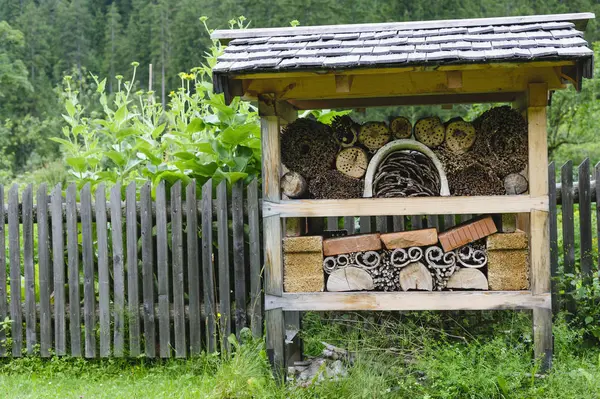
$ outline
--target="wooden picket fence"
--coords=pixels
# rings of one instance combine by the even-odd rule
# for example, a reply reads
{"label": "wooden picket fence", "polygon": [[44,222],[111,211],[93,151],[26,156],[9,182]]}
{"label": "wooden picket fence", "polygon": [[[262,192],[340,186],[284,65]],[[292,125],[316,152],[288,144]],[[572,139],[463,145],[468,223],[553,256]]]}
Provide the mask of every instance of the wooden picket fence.
{"label": "wooden picket fence", "polygon": [[[17,184],[8,190],[6,207],[4,187],[0,186],[0,343],[0,356],[19,356],[38,353],[43,357],[58,355],[83,356],[87,358],[115,356],[181,357],[228,348],[228,337],[232,331],[239,335],[243,328],[250,327],[255,336],[262,336],[261,253],[258,183],[254,179],[245,190],[241,181],[234,184],[229,195],[226,182],[219,183],[213,199],[213,185],[211,179],[200,188],[192,180],[185,188],[180,181],[173,185],[168,194],[164,180],[153,189],[148,182],[138,189],[134,182],[125,188],[118,185],[111,187],[108,202],[104,185],[97,186],[93,200],[89,184],[78,192],[75,185],[54,187],[49,196],[45,184],[37,190],[35,204],[33,188],[29,185],[20,196]],[[5,248],[8,237],[8,257]]]}

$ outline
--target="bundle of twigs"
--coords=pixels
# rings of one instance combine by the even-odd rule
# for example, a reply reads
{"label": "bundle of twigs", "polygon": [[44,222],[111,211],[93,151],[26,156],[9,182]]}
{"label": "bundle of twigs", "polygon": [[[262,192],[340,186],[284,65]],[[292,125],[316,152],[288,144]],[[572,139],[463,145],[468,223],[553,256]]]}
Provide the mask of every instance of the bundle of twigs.
{"label": "bundle of twigs", "polygon": [[438,172],[433,162],[428,157],[421,153],[416,151],[396,151],[387,156],[379,166],[373,181],[373,189],[374,197],[404,197],[437,196],[440,192],[440,180]]}

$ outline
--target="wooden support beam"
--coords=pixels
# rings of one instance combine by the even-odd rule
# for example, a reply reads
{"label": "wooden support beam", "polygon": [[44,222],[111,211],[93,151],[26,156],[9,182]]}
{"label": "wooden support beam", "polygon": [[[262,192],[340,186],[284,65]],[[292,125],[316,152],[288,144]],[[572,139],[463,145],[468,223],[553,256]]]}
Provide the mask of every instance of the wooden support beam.
{"label": "wooden support beam", "polygon": [[336,92],[339,93],[350,93],[351,91],[352,84],[353,80],[353,75],[336,75],[335,78],[336,88]]}
{"label": "wooden support beam", "polygon": [[462,71],[448,71],[447,73],[446,71],[447,87],[449,89],[459,89],[463,87],[463,76]]}

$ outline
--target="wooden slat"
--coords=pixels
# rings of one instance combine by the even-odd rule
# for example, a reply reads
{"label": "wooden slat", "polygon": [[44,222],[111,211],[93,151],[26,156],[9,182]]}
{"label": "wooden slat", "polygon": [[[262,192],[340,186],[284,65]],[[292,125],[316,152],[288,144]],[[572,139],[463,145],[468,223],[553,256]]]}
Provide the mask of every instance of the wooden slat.
{"label": "wooden slat", "polygon": [[261,246],[260,235],[259,207],[258,198],[258,184],[256,178],[247,186],[247,196],[249,235],[250,287],[250,310],[249,310],[251,329],[254,337],[262,337],[263,332],[262,315],[263,302],[262,295],[262,283],[261,279],[262,269],[260,250]]}
{"label": "wooden slat", "polygon": [[91,197],[90,184],[88,182],[80,192],[81,210],[82,238],[84,283],[84,314],[85,336],[85,357],[92,358],[96,356],[95,316],[95,312],[94,265],[94,260],[92,230],[92,220]]}
{"label": "wooden slat", "polygon": [[25,312],[26,334],[26,342],[27,354],[31,355],[37,342],[36,331],[37,324],[36,313],[35,281],[33,243],[33,190],[32,185],[28,185],[23,193],[22,200],[23,236],[23,250],[25,293]]}
{"label": "wooden slat", "polygon": [[385,233],[389,231],[388,221],[388,217],[386,216],[377,216],[376,219],[376,231],[380,233]]}
{"label": "wooden slat", "polygon": [[[563,250],[563,263],[564,273],[573,275],[575,272],[575,256],[574,217],[573,201],[572,186],[573,182],[572,165],[572,161],[568,160],[561,168],[561,186],[562,206],[561,204],[562,218]],[[566,309],[569,313],[574,314],[576,310],[576,305],[572,295],[567,295],[566,302]]]}
{"label": "wooden slat", "polygon": [[281,217],[355,216],[373,215],[377,216],[398,215],[466,214],[513,213],[529,212],[533,210],[548,210],[548,200],[547,195],[534,196],[524,195],[516,195],[514,196],[483,196],[461,197],[432,197],[410,198],[367,198],[343,200],[288,200],[276,202],[263,198],[263,213],[264,217],[279,215]]}
{"label": "wooden slat", "polygon": [[175,357],[180,358],[185,358],[187,353],[186,344],[185,314],[184,303],[184,295],[185,291],[184,287],[183,250],[182,221],[182,210],[181,181],[177,181],[171,188],[171,215],[172,261],[173,301],[173,316],[175,347]]}
{"label": "wooden slat", "polygon": [[[69,297],[69,315],[70,351],[72,357],[81,357],[82,353],[81,345],[80,288],[79,253],[77,211],[77,189],[74,182],[68,186],[66,193],[66,218],[67,238]],[[38,229],[40,227],[38,219]]]}
{"label": "wooden slat", "polygon": [[22,324],[21,285],[21,267],[19,221],[19,208],[18,185],[14,184],[9,191],[8,206],[9,249],[10,261],[10,290],[11,288],[10,303],[11,337],[13,342],[12,349],[13,357],[20,357],[23,337]]}
{"label": "wooden slat", "polygon": [[455,216],[453,215],[444,215],[443,217],[444,227],[444,231],[449,229],[455,226]]}
{"label": "wooden slat", "polygon": [[347,216],[343,218],[344,228],[348,233],[350,235],[355,234],[355,227],[354,216]]}
{"label": "wooden slat", "polygon": [[144,331],[145,355],[150,358],[154,358],[156,354],[155,313],[154,315],[154,256],[152,231],[153,227],[151,210],[152,206],[151,189],[150,182],[146,182],[142,187],[140,193],[141,215],[140,213],[141,223],[142,261],[142,286],[144,314],[143,313]]}
{"label": "wooden slat", "polygon": [[115,357],[122,357],[124,354],[124,344],[125,340],[124,336],[125,328],[125,289],[123,251],[123,232],[122,219],[121,196],[121,186],[118,182],[110,190],[111,239],[112,247],[113,271],[113,321],[114,325],[113,344],[113,353]]}
{"label": "wooden slat", "polygon": [[[592,193],[592,196],[595,196],[596,205],[597,237],[597,245],[600,250],[600,184],[595,184],[595,192]],[[599,177],[600,179],[600,161],[595,166],[595,170],[594,174],[596,182],[600,182]],[[597,273],[600,273],[600,257],[598,261]]]}
{"label": "wooden slat", "polygon": [[127,188],[126,193],[126,229],[127,251],[127,280],[128,284],[127,293],[128,314],[129,328],[129,354],[133,357],[139,356],[141,352],[140,347],[140,319],[138,311],[139,301],[138,266],[138,244],[137,221],[136,198],[137,191],[135,182],[131,182]]}
{"label": "wooden slat", "polygon": [[361,234],[365,233],[369,233],[372,232],[372,223],[371,216],[362,216],[359,218],[360,228],[360,232]]}
{"label": "wooden slat", "polygon": [[330,230],[339,230],[338,219],[337,217],[327,217],[327,229]]}
{"label": "wooden slat", "polygon": [[551,282],[552,304],[553,313],[557,314],[559,310],[558,301],[558,288],[555,278],[558,277],[558,240],[557,217],[557,211],[556,178],[556,170],[554,161],[549,164],[548,171],[548,182],[550,211],[549,215],[550,247],[550,258],[551,274],[552,278]]}
{"label": "wooden slat", "polygon": [[[194,180],[186,187],[187,238],[188,258],[188,274],[190,313],[190,354],[199,354],[201,350],[202,322],[200,312],[200,288],[203,280],[205,292],[209,283],[210,295],[209,303],[205,302],[208,326],[207,330],[209,351],[215,351],[214,339],[216,331],[214,327],[216,312],[214,308],[214,294],[212,268],[212,187],[208,182],[209,188],[203,187],[202,222],[202,241],[203,273],[207,272],[205,267],[209,267],[210,277],[205,274],[200,281],[198,242],[198,218],[197,211],[194,205],[196,200],[196,181]],[[205,189],[207,192],[209,210],[204,202]],[[204,248],[205,240],[209,240],[206,244],[208,248]],[[208,266],[204,263],[207,259],[210,264]],[[205,232],[208,236],[204,237]],[[205,280],[209,277],[210,281]]]}
{"label": "wooden slat", "polygon": [[405,229],[405,223],[404,216],[399,216],[397,215],[392,217],[393,225],[393,231],[395,232],[404,231]]}
{"label": "wooden slat", "polygon": [[[202,277],[204,296],[204,302],[206,318],[205,324],[206,328],[207,347],[209,352],[213,352],[217,349],[216,344],[216,314],[215,287],[213,257],[212,201],[212,194],[213,190],[212,183],[210,179],[202,186],[202,213],[201,217],[202,229]],[[188,215],[188,229],[190,229],[190,219]],[[197,237],[197,232],[195,232],[193,237]],[[188,234],[188,248],[190,237]],[[197,226],[196,226],[194,231],[197,231]],[[198,240],[195,238],[196,245]]]}
{"label": "wooden slat", "polygon": [[170,319],[165,316],[169,314],[169,282],[168,249],[167,222],[167,206],[165,181],[162,179],[156,188],[156,225],[157,237],[156,241],[158,292],[158,302],[160,318],[159,319],[159,344],[160,342],[159,352],[161,358],[166,358],[170,357],[171,346],[170,337]]}
{"label": "wooden slat", "polygon": [[111,353],[110,308],[110,292],[109,277],[108,254],[108,239],[107,220],[106,199],[105,188],[104,184],[100,184],[96,189],[95,198],[95,210],[96,222],[98,275],[99,297],[99,321],[100,357],[108,357]]}
{"label": "wooden slat", "polygon": [[590,169],[589,160],[587,157],[579,166],[578,171],[579,183],[578,187],[579,197],[579,215],[580,237],[580,262],[581,272],[585,283],[591,283],[593,263],[592,242],[591,203],[590,176]]}
{"label": "wooden slat", "polygon": [[411,230],[417,230],[422,228],[423,226],[423,220],[421,216],[417,215],[413,215],[412,217],[411,215]]}
{"label": "wooden slat", "polygon": [[427,227],[432,228],[436,228],[439,232],[439,217],[436,215],[428,215],[426,218],[427,223]]}
{"label": "wooden slat", "polygon": [[[0,184],[0,205],[2,209],[0,209],[0,320],[5,320],[8,315],[8,306],[6,278],[6,236],[4,231],[5,227],[4,220],[4,186]],[[6,332],[0,327],[0,357],[6,356]],[[49,311],[47,315],[51,315]],[[43,352],[41,356],[45,356]]]}
{"label": "wooden slat", "polygon": [[218,246],[219,294],[220,316],[219,320],[221,336],[222,346],[225,350],[229,349],[228,337],[231,333],[231,316],[230,293],[229,256],[228,233],[227,194],[227,181],[223,180],[217,187],[217,238]]}
{"label": "wooden slat", "polygon": [[236,336],[239,338],[241,330],[246,326],[246,276],[245,263],[243,203],[243,180],[239,180],[232,186],[232,214],[233,246],[234,277],[235,295],[235,328]]}
{"label": "wooden slat", "polygon": [[[40,310],[39,314],[40,324],[40,353],[42,357],[49,357],[52,344],[52,332],[50,302],[49,267],[50,262],[49,253],[48,199],[46,184],[41,184],[38,189],[36,201],[37,207],[38,256],[39,280],[39,296]],[[0,239],[1,250],[0,248],[0,257],[4,252],[4,241],[3,236]],[[2,214],[0,209],[0,228],[4,226]],[[0,276],[2,275],[4,270],[0,260]],[[3,285],[0,277],[0,289],[1,291]],[[2,318],[2,312],[0,309],[0,318]],[[0,198],[0,204],[4,203]],[[3,196],[0,190],[0,197]]]}
{"label": "wooden slat", "polygon": [[52,234],[53,267],[54,275],[54,315],[55,351],[57,355],[61,356],[66,354],[66,331],[65,308],[65,277],[63,224],[62,203],[63,201],[61,184],[57,184],[52,191],[51,198]]}
{"label": "wooden slat", "polygon": [[550,294],[532,295],[531,291],[496,291],[480,292],[474,291],[437,292],[433,292],[356,292],[336,293],[332,292],[298,293],[284,293],[282,297],[267,295],[265,299],[266,310],[300,311],[326,311],[397,310],[407,311],[428,310],[480,310],[550,308]]}

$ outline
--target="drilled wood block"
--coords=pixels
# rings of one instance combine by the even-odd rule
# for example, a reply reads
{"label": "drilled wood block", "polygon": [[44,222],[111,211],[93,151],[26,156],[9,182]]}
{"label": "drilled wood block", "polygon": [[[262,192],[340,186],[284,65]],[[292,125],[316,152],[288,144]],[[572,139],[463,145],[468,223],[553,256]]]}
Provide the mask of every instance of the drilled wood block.
{"label": "drilled wood block", "polygon": [[443,249],[447,252],[483,238],[497,232],[497,228],[491,216],[489,216],[470,223],[461,225],[437,235],[438,237]]}
{"label": "drilled wood block", "polygon": [[323,241],[323,252],[325,256],[330,256],[356,252],[371,251],[376,251],[382,249],[382,245],[380,237],[380,234],[366,234],[362,235],[358,235],[327,239]]}
{"label": "drilled wood block", "polygon": [[323,241],[321,236],[307,236],[303,237],[287,237],[283,239],[284,282],[284,292],[316,292],[323,291],[324,283],[324,273],[322,268],[323,262]]}
{"label": "drilled wood block", "polygon": [[428,246],[437,244],[438,240],[438,236],[437,229],[433,228],[425,229],[381,234],[380,238],[384,246],[388,249],[405,248],[419,246]]}
{"label": "drilled wood block", "polygon": [[525,232],[518,230],[512,233],[499,233],[491,235],[487,238],[487,247],[488,251],[493,250],[525,249],[527,249],[528,245],[528,238]]}

